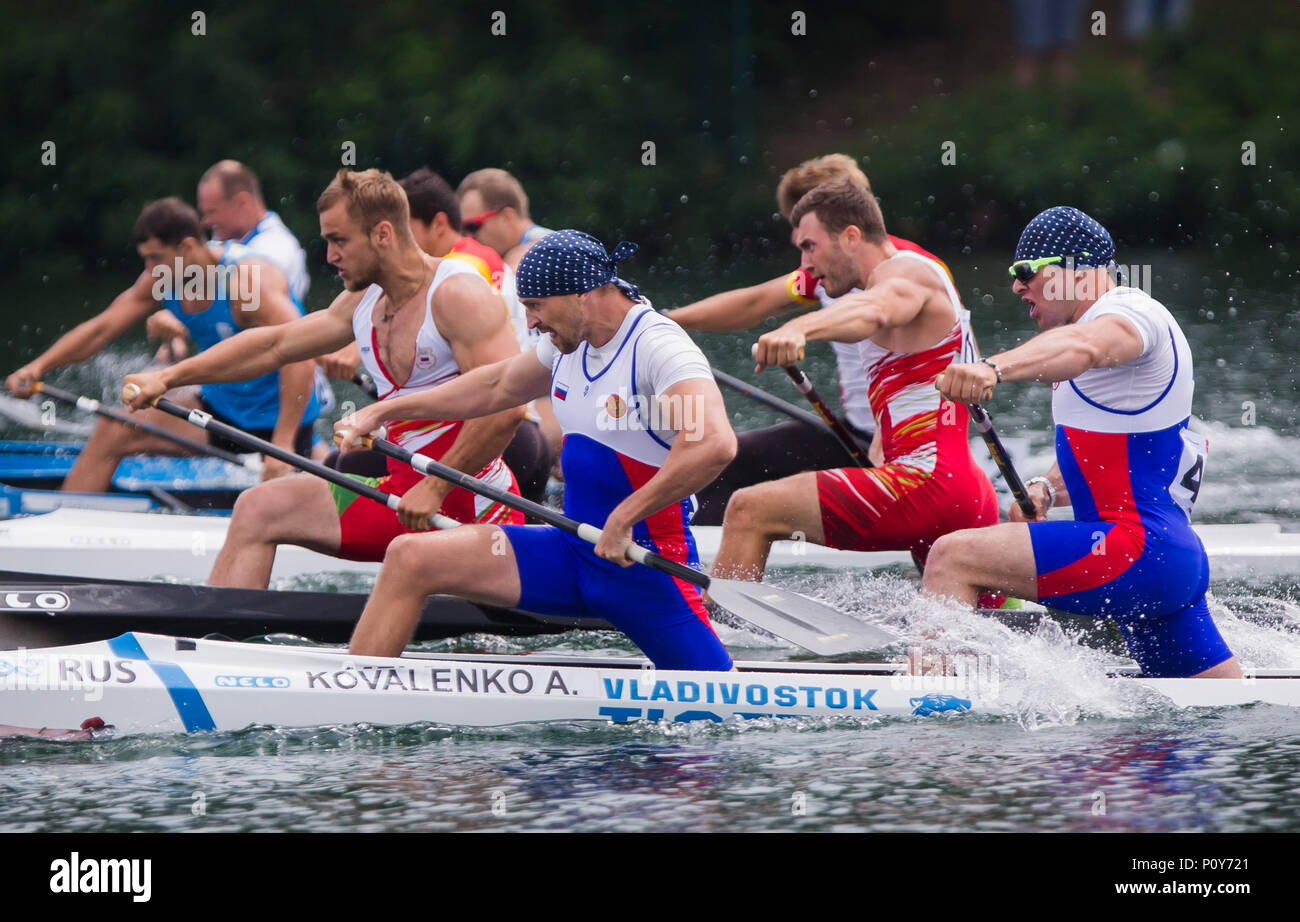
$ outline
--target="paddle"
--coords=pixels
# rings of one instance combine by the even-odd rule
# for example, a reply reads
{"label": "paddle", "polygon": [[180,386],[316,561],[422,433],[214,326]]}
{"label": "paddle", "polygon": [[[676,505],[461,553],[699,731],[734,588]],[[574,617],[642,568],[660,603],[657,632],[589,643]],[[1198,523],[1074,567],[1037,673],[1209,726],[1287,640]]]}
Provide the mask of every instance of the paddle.
{"label": "paddle", "polygon": [[[799,365],[796,363],[782,368],[816,411],[821,420],[857,465],[864,468],[873,467],[870,461],[846,426],[838,419],[817,391],[809,378]],[[756,342],[751,349],[751,354],[756,358],[758,347]]]}
{"label": "paddle", "polygon": [[1014,467],[1010,457],[993,427],[990,417],[979,403],[973,402],[968,405],[970,413],[994,461],[1022,511],[1031,522],[1037,518],[1035,506],[1028,496],[1026,488]]}
{"label": "paddle", "polygon": [[[828,656],[879,648],[898,640],[892,633],[865,624],[826,605],[791,591],[752,582],[712,578],[681,563],[667,559],[634,543],[627,549],[627,556],[634,561],[691,583],[707,591],[714,602],[739,619],[820,655]],[[470,475],[408,450],[384,439],[363,437],[363,445],[409,464],[421,473],[440,477],[468,490],[566,531],[593,545],[600,541],[603,532],[591,524],[576,521],[554,510],[494,487]]]}
{"label": "paddle", "polygon": [[713,368],[712,372],[716,381],[756,401],[817,429],[826,431],[830,428],[819,416],[721,371]]}
{"label": "paddle", "polygon": [[[361,496],[377,502],[395,511],[402,498],[385,493],[348,475],[303,457],[234,427],[220,422],[204,411],[183,406],[161,396],[152,403],[156,408],[187,421],[200,428],[277,459],[306,472],[311,473]],[[445,516],[433,515],[432,524],[439,529],[454,528],[462,523]]]}
{"label": "paddle", "polygon": [[43,382],[34,382],[31,390],[77,407],[82,410],[122,423],[147,433],[179,444],[194,453],[214,457],[243,468],[259,470],[256,459],[244,458],[219,448],[184,437],[143,421],[134,419],[127,413],[104,406],[97,400],[69,392]]}

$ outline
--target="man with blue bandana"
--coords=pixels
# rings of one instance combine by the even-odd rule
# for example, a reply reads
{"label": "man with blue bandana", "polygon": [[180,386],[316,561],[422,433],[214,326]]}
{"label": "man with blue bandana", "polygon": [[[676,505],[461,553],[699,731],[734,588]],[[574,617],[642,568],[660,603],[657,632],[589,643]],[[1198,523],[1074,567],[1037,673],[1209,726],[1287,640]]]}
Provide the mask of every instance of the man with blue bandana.
{"label": "man with blue bandana", "polygon": [[438,533],[401,536],[393,541],[349,649],[356,655],[398,655],[411,638],[427,595],[447,592],[476,602],[542,613],[607,619],[627,634],[662,669],[729,670],[732,662],[711,627],[697,587],[658,571],[630,565],[625,553],[632,541],[687,566],[699,563],[689,524],[693,493],[714,478],[736,454],[736,440],[705,356],[678,325],[654,311],[634,286],[616,276],[616,265],[636,251],[635,245],[621,242],[610,255],[598,239],[567,229],[542,238],[522,257],[516,285],[532,329],[544,335],[536,349],[473,371],[435,389],[370,405],[335,425],[344,447],[388,420],[433,414],[439,418],[473,418],[549,395],[564,433],[565,515],[603,527],[603,537],[595,547],[552,526],[470,525]]}
{"label": "man with blue bandana", "polygon": [[[1038,515],[1028,524],[1013,505],[1010,523],[949,534],[933,545],[921,591],[972,606],[979,589],[998,590],[1072,613],[1113,619],[1119,626],[1131,653],[1147,676],[1240,678],[1240,668],[1211,618],[1206,601],[1208,558],[1190,523],[1190,511],[1199,491],[1207,450],[1206,440],[1188,431],[1193,391],[1192,355],[1178,323],[1165,307],[1138,289],[1121,286],[1114,277],[1114,245],[1107,230],[1079,209],[1057,206],[1038,214],[1022,232],[1011,269],[1014,289],[1044,332],[1015,348],[974,363],[950,365],[938,385],[945,397],[966,403],[987,400],[1002,381],[1052,382],[1057,462],[1050,472],[1027,482]],[[1048,508],[1073,504],[1074,521],[1044,521]]]}

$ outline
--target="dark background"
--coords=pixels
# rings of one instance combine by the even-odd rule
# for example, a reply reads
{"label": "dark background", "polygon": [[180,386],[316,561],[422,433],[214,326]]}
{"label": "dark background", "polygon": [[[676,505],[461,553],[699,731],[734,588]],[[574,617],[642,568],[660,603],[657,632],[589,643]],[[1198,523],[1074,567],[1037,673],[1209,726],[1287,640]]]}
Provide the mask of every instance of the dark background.
{"label": "dark background", "polygon": [[[1110,226],[1122,247],[1289,248],[1300,229],[1300,78],[1300,3],[1193,3],[1183,27],[1129,40],[1120,29],[1123,1],[1086,5],[1069,59],[1045,62],[1028,84],[1014,78],[1021,43],[1011,2],[841,3],[799,1],[808,34],[792,35],[792,5],[744,1],[642,4],[540,3],[317,2],[309,5],[203,3],[206,35],[193,35],[193,5],[103,0],[95,3],[8,6],[0,36],[0,106],[8,139],[0,148],[0,276],[31,279],[138,272],[130,228],[144,201],[173,193],[192,201],[198,174],[221,157],[242,159],[260,174],[269,200],[303,241],[318,279],[323,262],[313,202],[339,165],[343,141],[355,142],[358,168],[378,166],[399,176],[426,163],[455,183],[471,169],[501,165],[521,177],[540,223],[638,240],[660,268],[776,253],[794,258],[772,197],[780,173],[805,158],[838,150],[858,157],[881,198],[889,228],[945,255],[1012,246],[1026,218],[1051,204],[1075,203]],[[41,165],[41,144],[56,142],[56,165]],[[324,304],[336,286],[316,284],[310,302]],[[1256,166],[1240,163],[1245,140],[1256,142]],[[1106,35],[1092,35],[1093,9],[1106,14]],[[657,165],[642,165],[643,142],[655,142]],[[493,11],[505,13],[506,36],[492,35]],[[955,143],[956,165],[940,163],[943,142]]]}

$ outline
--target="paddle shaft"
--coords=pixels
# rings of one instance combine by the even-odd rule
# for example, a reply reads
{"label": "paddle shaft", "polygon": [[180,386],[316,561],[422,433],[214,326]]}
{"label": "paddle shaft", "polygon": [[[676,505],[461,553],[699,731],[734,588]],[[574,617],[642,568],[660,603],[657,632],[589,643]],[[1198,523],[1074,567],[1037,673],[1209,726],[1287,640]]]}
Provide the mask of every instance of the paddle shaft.
{"label": "paddle shaft", "polygon": [[783,368],[796,386],[813,407],[837,440],[859,467],[872,467],[870,461],[848,429],[833,413],[800,366],[796,365]]}
{"label": "paddle shaft", "polygon": [[716,381],[758,402],[819,430],[825,431],[829,428],[826,422],[817,415],[721,371],[714,369],[712,373]]}
{"label": "paddle shaft", "polygon": [[[493,486],[473,476],[440,463],[424,455],[412,452],[384,439],[366,438],[362,441],[376,451],[409,464],[421,473],[440,477],[468,490],[568,532],[593,545],[601,541],[602,531],[591,524],[579,522],[550,508]],[[625,553],[634,561],[689,582],[703,589],[709,589],[710,577],[679,562],[669,560],[632,542]]]}
{"label": "paddle shaft", "polygon": [[240,467],[248,467],[245,459],[222,449],[184,437],[143,421],[134,419],[128,414],[102,405],[99,401],[72,393],[42,382],[35,382],[32,386],[33,391],[44,394],[87,411],[132,427],[149,434],[166,439],[182,446],[197,454],[203,454],[223,460]]}
{"label": "paddle shaft", "polygon": [[1023,513],[1031,522],[1037,518],[1037,512],[1024,484],[1015,469],[1009,455],[1000,440],[986,411],[977,403],[969,403],[969,411],[992,457]]}
{"label": "paddle shaft", "polygon": [[[185,407],[165,398],[160,397],[152,404],[157,408],[179,418],[185,419],[198,427],[275,458],[301,470],[319,477],[394,510],[400,505],[400,497],[388,494],[338,471],[303,457],[243,431],[215,420],[206,412]],[[434,515],[432,521],[434,526],[440,529],[452,528],[462,524],[443,515]]]}

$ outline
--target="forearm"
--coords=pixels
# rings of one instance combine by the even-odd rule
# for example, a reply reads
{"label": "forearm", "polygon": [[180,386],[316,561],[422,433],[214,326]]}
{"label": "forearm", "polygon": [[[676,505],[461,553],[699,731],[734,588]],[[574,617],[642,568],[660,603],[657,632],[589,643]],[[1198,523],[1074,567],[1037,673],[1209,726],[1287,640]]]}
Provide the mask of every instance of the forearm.
{"label": "forearm", "polygon": [[450,381],[429,389],[382,401],[372,406],[380,422],[397,419],[473,419],[495,413],[508,408],[520,406],[536,395],[528,395],[519,400],[503,386],[505,363],[501,362],[476,368]]}
{"label": "forearm", "polygon": [[1001,373],[1001,381],[1061,382],[1071,380],[1096,366],[1098,359],[1095,347],[1073,326],[1046,331],[1010,350],[989,357]]}
{"label": "forearm", "polygon": [[692,495],[713,482],[735,455],[736,446],[734,434],[728,432],[729,438],[721,436],[691,441],[679,435],[662,467],[649,481],[630,495],[611,513],[611,517],[633,524],[644,520],[651,515]]}
{"label": "forearm", "polygon": [[295,444],[298,430],[302,423],[303,414],[311,397],[314,386],[314,364],[310,362],[298,362],[284,366],[279,373],[279,414],[273,431],[272,440],[276,445],[292,450]]}
{"label": "forearm", "polygon": [[280,326],[250,328],[160,372],[168,389],[194,384],[223,383],[249,380],[276,370],[285,364],[277,348]]}
{"label": "forearm", "polygon": [[456,440],[444,455],[439,459],[443,464],[472,475],[476,474],[503,453],[512,440],[519,425],[526,416],[525,409],[521,406],[465,422]]}
{"label": "forearm", "polygon": [[809,341],[828,341],[848,343],[856,343],[873,336],[882,326],[880,315],[873,299],[865,292],[845,296],[836,301],[832,307],[807,313],[789,322],[788,326],[794,327]]}
{"label": "forearm", "polygon": [[760,323],[775,312],[761,302],[762,286],[754,287],[719,293],[678,309],[667,312],[667,316],[687,330],[722,332],[730,332],[748,329]]}

